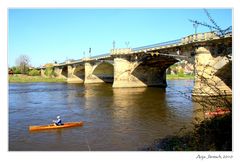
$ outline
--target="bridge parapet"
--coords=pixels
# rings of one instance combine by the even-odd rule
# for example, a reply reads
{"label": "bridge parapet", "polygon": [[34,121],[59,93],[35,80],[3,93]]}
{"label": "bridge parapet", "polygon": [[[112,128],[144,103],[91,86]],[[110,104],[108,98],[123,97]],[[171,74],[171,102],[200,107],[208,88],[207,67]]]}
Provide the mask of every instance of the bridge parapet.
{"label": "bridge parapet", "polygon": [[208,32],[206,33],[200,33],[188,36],[181,39],[181,43],[184,44],[193,43],[191,42],[205,41],[213,39],[215,39],[220,38],[213,32]]}
{"label": "bridge parapet", "polygon": [[130,48],[120,48],[118,49],[113,49],[110,51],[111,55],[118,54],[128,54],[132,52],[132,49]]}

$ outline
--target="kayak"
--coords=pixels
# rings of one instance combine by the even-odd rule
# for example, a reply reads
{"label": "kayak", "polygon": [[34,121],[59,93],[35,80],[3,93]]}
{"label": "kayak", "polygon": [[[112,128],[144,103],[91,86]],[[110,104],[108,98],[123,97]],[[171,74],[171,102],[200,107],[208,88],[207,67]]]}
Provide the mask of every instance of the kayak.
{"label": "kayak", "polygon": [[29,126],[29,131],[38,131],[42,130],[57,129],[66,128],[73,127],[82,126],[83,124],[83,122],[81,121],[79,122],[67,122],[62,125],[57,126],[53,124],[46,125],[36,126]]}
{"label": "kayak", "polygon": [[204,113],[206,114],[204,115],[211,116],[217,116],[226,114],[232,112],[228,109],[224,109],[218,108],[214,111]]}

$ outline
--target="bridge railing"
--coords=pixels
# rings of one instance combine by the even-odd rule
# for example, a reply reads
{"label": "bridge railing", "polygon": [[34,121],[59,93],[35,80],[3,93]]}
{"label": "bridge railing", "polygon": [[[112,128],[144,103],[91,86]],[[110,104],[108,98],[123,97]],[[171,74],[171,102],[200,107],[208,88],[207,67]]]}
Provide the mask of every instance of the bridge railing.
{"label": "bridge railing", "polygon": [[66,62],[62,62],[60,63],[54,65],[56,66],[61,66],[66,64]]}
{"label": "bridge railing", "polygon": [[131,48],[118,48],[114,49],[111,49],[111,53],[110,51],[111,55],[122,54],[128,54],[133,51],[132,50]]}
{"label": "bridge railing", "polygon": [[90,57],[90,59],[94,59],[108,56],[110,55],[110,53],[107,53],[103,54]]}
{"label": "bridge railing", "polygon": [[154,44],[146,46],[136,47],[138,48],[132,48],[132,51],[137,51],[146,49],[159,47],[164,46],[172,45],[181,43],[181,39],[178,39],[170,41]]}
{"label": "bridge railing", "polygon": [[82,61],[82,59],[76,59],[78,60],[74,60],[66,62],[67,63],[69,64],[78,63]]}

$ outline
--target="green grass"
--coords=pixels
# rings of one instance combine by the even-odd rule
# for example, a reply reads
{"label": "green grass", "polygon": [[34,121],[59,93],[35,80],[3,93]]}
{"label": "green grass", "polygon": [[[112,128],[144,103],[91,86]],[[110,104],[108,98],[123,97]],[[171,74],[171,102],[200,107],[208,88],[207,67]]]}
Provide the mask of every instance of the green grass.
{"label": "green grass", "polygon": [[166,78],[168,79],[166,80],[173,80],[186,79],[194,79],[194,75],[189,75],[183,74],[179,75],[181,74],[167,74]]}
{"label": "green grass", "polygon": [[[47,78],[39,76],[30,76],[18,74],[16,74],[12,76],[9,76],[9,82],[12,83],[20,83],[37,82],[66,82],[66,79],[54,78]],[[194,75],[182,75],[174,74],[176,75],[170,74],[167,75],[167,80],[171,80],[186,79],[194,79]]]}
{"label": "green grass", "polygon": [[22,83],[37,82],[66,82],[66,79],[54,78],[46,78],[39,76],[32,76],[20,75],[16,75],[16,74],[12,76],[9,76],[9,82],[12,83]]}

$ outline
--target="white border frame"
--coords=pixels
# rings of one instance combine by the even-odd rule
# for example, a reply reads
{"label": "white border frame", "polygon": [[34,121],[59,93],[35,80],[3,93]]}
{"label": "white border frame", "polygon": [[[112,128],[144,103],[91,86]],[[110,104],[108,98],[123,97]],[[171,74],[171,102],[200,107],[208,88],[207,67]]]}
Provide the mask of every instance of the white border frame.
{"label": "white border frame", "polygon": [[[238,86],[240,82],[238,68],[240,61],[239,39],[240,35],[239,31],[240,27],[239,23],[240,19],[240,2],[237,0],[201,0],[197,1],[191,0],[169,0],[161,2],[154,0],[145,0],[141,1],[137,0],[121,0],[117,1],[107,0],[88,0],[80,3],[78,0],[2,0],[0,3],[0,54],[1,58],[0,61],[1,71],[0,69],[1,100],[0,117],[2,124],[0,128],[0,147],[1,157],[8,161],[56,161],[60,162],[73,161],[81,161],[85,160],[90,161],[111,161],[118,162],[139,160],[137,161],[155,161],[153,160],[162,161],[203,161],[197,158],[198,155],[208,156],[209,155],[233,155],[233,159],[222,159],[220,160],[236,161],[240,161],[239,146],[240,142],[238,138],[240,137],[239,134],[239,99],[240,95]],[[8,69],[7,57],[8,23],[8,9],[11,8],[84,8],[82,7],[91,8],[137,8],[193,8],[233,8],[233,84],[233,143],[233,152],[79,152],[9,152],[8,149],[8,82],[7,67]],[[219,159],[207,159],[213,161],[219,161]]]}

